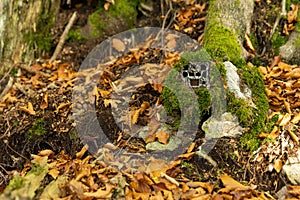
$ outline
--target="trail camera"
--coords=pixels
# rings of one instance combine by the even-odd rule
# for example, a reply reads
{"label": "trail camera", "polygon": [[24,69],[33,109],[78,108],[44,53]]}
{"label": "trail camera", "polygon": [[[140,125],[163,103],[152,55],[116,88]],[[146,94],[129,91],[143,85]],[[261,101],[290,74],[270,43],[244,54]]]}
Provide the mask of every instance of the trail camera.
{"label": "trail camera", "polygon": [[183,66],[181,74],[183,80],[191,87],[195,89],[202,87],[207,88],[209,87],[209,74],[210,62],[205,62],[193,63],[191,62],[187,65]]}

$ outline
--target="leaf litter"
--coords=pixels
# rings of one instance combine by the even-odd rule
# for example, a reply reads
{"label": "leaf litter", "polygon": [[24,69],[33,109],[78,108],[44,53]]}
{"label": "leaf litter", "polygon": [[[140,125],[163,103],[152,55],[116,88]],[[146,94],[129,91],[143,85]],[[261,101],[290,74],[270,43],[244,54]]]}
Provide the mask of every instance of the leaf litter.
{"label": "leaf litter", "polygon": [[[102,150],[104,156],[96,157],[86,155],[87,147],[82,148],[74,158],[62,152],[57,155],[49,149],[41,151],[36,155],[32,155],[32,162],[25,167],[20,175],[25,178],[36,162],[44,166],[45,159],[49,169],[47,175],[53,179],[50,183],[42,192],[40,197],[44,198],[71,199],[75,198],[84,199],[103,198],[101,199],[126,197],[130,199],[245,199],[270,199],[269,193],[257,192],[253,188],[240,184],[227,175],[219,177],[220,183],[195,182],[184,177],[178,177],[180,169],[178,167],[182,161],[191,159],[195,152],[190,152],[180,155],[176,161],[167,165],[159,160],[152,160],[149,165],[144,165],[140,171],[134,169],[120,170],[125,164],[115,159],[111,151],[115,150],[116,146],[107,144]],[[298,66],[284,63],[277,57],[269,67],[260,68],[266,82],[266,89],[272,108],[269,118],[278,114],[278,121],[270,133],[261,133],[262,138],[273,138],[276,142],[263,145],[259,151],[255,152],[255,161],[259,162],[266,161],[267,166],[261,166],[261,171],[273,171],[280,172],[287,153],[296,149],[299,139],[299,133],[296,128],[300,118],[298,108],[300,104],[297,100],[298,94],[298,84],[299,73]],[[71,103],[62,101],[54,103],[52,94],[45,93],[43,87],[47,85],[48,89],[56,89],[58,94],[66,94],[73,85],[74,77],[81,75],[69,69],[69,65],[57,62],[34,65],[32,66],[35,75],[31,76],[26,75],[16,81],[20,84],[18,89],[14,88],[3,98],[0,107],[4,111],[8,111],[13,107],[13,103],[18,103],[19,109],[27,115],[40,115],[37,105],[42,109],[52,108],[56,109],[56,113],[67,116]],[[174,25],[175,29],[192,35],[197,32],[195,27],[202,28],[199,26],[191,26],[190,22],[197,23],[203,22],[205,18],[202,11],[205,11],[207,5],[203,4],[181,11],[178,15],[179,23]],[[106,88],[97,88],[93,94],[97,96],[96,103],[101,98],[107,101],[106,107],[111,106],[118,107],[118,102],[113,103],[109,98],[112,89],[116,89],[117,85],[112,79],[118,80],[108,71],[107,78],[102,81]],[[139,123],[151,111],[144,108],[143,104],[154,104],[158,101],[153,100],[153,102],[143,101],[135,105],[131,123]],[[287,34],[294,29],[293,25],[297,19],[297,11],[298,7],[294,6],[288,15],[288,23],[285,28]],[[132,54],[135,60],[131,57],[124,58],[119,64],[123,64],[127,62],[139,63],[144,54],[137,51]],[[164,143],[168,141],[166,133],[160,135],[158,129],[154,127],[152,133],[149,130],[149,136],[155,135],[154,139]],[[42,98],[38,102],[33,98],[26,103],[20,97],[20,91],[25,95],[31,96],[36,89]],[[288,186],[288,193],[290,197],[299,198],[299,186]],[[113,42],[114,49],[121,52],[125,49],[121,41],[117,40]],[[162,88],[160,84],[151,83],[154,90],[161,94]],[[165,62],[169,64],[177,60],[176,56],[168,56]],[[170,37],[168,45],[171,49],[176,44],[175,38]],[[66,130],[65,127],[58,127],[59,131]],[[197,37],[198,33],[194,35],[201,42],[201,35]],[[254,47],[249,43],[250,50],[254,51]],[[47,81],[45,74],[51,74]],[[30,191],[37,191],[33,186]],[[38,180],[42,176],[38,176],[34,179]],[[287,112],[281,112],[283,107]],[[51,84],[44,84],[51,80]],[[147,76],[152,78],[150,72]],[[122,87],[127,85],[126,81]]]}

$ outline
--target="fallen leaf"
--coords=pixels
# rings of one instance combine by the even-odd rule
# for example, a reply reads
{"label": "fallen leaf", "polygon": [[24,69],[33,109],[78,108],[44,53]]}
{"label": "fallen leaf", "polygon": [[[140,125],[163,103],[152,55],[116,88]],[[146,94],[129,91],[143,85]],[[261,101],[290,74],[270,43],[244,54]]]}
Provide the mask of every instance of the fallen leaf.
{"label": "fallen leaf", "polygon": [[121,52],[125,51],[126,48],[124,43],[119,39],[117,38],[113,38],[112,41],[112,47],[118,51]]}
{"label": "fallen leaf", "polygon": [[290,122],[291,118],[291,114],[290,113],[286,113],[282,119],[280,121],[279,126],[285,126]]}
{"label": "fallen leaf", "polygon": [[86,145],[88,144],[84,145],[80,151],[76,153],[76,158],[81,159],[82,157],[88,149],[88,145]]}
{"label": "fallen leaf", "polygon": [[255,53],[256,52],[254,48],[250,39],[246,33],[245,38],[245,43],[247,48],[253,53]]}
{"label": "fallen leaf", "polygon": [[274,162],[274,168],[278,174],[281,170],[283,165],[281,164],[283,164],[281,159],[276,159]]}
{"label": "fallen leaf", "polygon": [[136,124],[138,121],[138,117],[139,119],[141,109],[138,109],[134,111],[132,117],[132,121],[131,119],[132,124]]}
{"label": "fallen leaf", "polygon": [[289,7],[291,7],[291,10],[287,13],[287,17],[288,23],[297,22],[298,6],[299,5],[295,5],[293,4]]}
{"label": "fallen leaf", "polygon": [[169,137],[169,133],[166,132],[162,130],[161,130],[156,133],[156,137],[160,143],[167,144],[168,142]]}
{"label": "fallen leaf", "polygon": [[42,101],[40,105],[41,110],[42,109],[46,109],[48,106],[48,93],[47,93],[43,96]]}
{"label": "fallen leaf", "polygon": [[240,183],[236,181],[228,175],[224,174],[226,175],[222,175],[220,179],[221,179],[222,182],[226,189],[227,188],[231,190],[235,190],[237,189],[241,190],[244,190],[251,189],[247,186],[243,185]]}
{"label": "fallen leaf", "polygon": [[298,137],[293,131],[289,130],[288,131],[288,132],[294,142],[296,142],[296,144],[299,144],[299,138]]}
{"label": "fallen leaf", "polygon": [[46,156],[50,158],[54,156],[54,152],[51,150],[47,149],[46,150],[42,150],[37,154],[40,156],[44,156],[42,157]]}
{"label": "fallen leaf", "polygon": [[59,111],[65,108],[70,106],[72,103],[71,102],[67,102],[65,103],[61,103],[54,112],[58,113]]}
{"label": "fallen leaf", "polygon": [[109,2],[105,2],[104,7],[105,10],[107,11],[109,9],[110,3]]}
{"label": "fallen leaf", "polygon": [[293,120],[292,118],[291,123],[296,124],[300,121],[300,112],[298,112],[295,116],[294,114]]}
{"label": "fallen leaf", "polygon": [[27,107],[23,106],[20,106],[20,110],[21,110],[31,115],[36,115],[36,113],[33,108],[33,106],[31,102],[28,102],[28,106]]}

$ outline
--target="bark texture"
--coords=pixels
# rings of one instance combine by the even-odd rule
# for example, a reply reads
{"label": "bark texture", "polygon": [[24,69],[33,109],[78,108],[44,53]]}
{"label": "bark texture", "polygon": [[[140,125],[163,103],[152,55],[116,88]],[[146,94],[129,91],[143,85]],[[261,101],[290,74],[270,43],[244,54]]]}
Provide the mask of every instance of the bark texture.
{"label": "bark texture", "polygon": [[28,62],[32,60],[34,56],[40,53],[36,38],[37,39],[36,35],[41,34],[39,38],[43,38],[43,34],[48,34],[41,31],[44,30],[50,30],[49,28],[54,22],[60,7],[60,0],[26,0],[28,1],[20,0],[2,0],[0,3],[0,61],[1,63],[0,74],[13,64],[19,62]]}

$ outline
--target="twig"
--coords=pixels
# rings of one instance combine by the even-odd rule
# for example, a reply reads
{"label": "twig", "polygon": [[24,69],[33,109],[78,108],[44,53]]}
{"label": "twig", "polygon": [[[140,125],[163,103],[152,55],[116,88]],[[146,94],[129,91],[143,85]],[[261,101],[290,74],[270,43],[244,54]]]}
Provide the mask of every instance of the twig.
{"label": "twig", "polygon": [[[269,43],[271,40],[275,32],[280,20],[283,16],[286,16],[286,0],[282,0],[282,6],[280,15],[278,15],[276,19],[273,27],[270,33],[269,38],[267,43]],[[264,55],[266,50],[266,46],[265,45],[261,54],[262,57]]]}
{"label": "twig", "polygon": [[77,17],[77,12],[75,11],[69,21],[63,33],[60,38],[58,45],[57,45],[55,50],[54,53],[50,59],[50,63],[54,61],[57,57],[59,53],[60,53],[62,49],[68,33],[69,33],[69,32]]}
{"label": "twig", "polygon": [[26,65],[21,65],[17,66],[20,67],[20,68],[25,70],[30,73],[37,74],[39,74],[40,75],[48,78],[52,76],[51,75],[40,71],[36,71],[34,70],[30,67]]}

